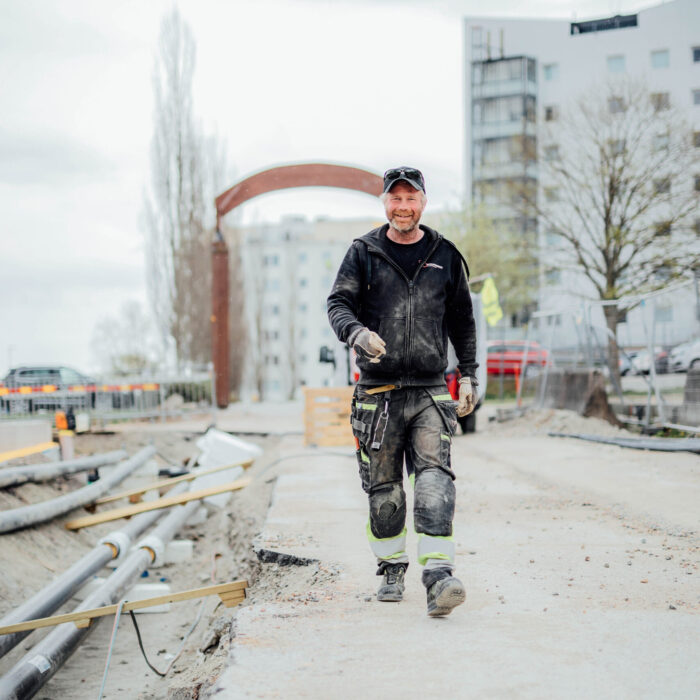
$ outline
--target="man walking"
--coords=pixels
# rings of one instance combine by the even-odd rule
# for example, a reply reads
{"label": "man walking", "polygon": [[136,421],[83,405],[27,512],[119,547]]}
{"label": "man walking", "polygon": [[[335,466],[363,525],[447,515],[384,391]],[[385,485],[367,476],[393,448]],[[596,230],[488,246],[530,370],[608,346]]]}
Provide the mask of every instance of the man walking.
{"label": "man walking", "polygon": [[414,523],[418,538],[418,562],[423,566],[422,581],[426,588],[428,615],[443,616],[465,600],[465,586],[453,576],[454,548],[452,527],[455,505],[454,473],[451,463],[451,441],[457,425],[454,404],[444,382],[449,337],[457,353],[461,375],[457,416],[468,415],[474,408],[476,336],[466,263],[455,246],[433,229],[419,224],[426,202],[425,183],[421,171],[404,166],[385,172],[382,198],[388,223],[355,240],[344,257],[328,301],[328,318],[338,338],[355,349],[361,376],[353,397],[351,418],[362,485],[369,498],[368,540],[379,565],[377,574],[383,577],[376,598],[381,601],[401,601],[404,589],[404,577],[409,561],[406,551],[406,499],[403,483],[404,457],[414,492]]}

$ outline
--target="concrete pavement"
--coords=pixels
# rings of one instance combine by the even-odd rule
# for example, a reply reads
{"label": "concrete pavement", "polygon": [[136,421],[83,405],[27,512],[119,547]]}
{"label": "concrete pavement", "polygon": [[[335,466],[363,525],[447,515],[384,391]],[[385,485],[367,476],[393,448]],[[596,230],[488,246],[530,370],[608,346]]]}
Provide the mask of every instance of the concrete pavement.
{"label": "concrete pavement", "polygon": [[[507,425],[488,426],[476,435],[454,439],[458,494],[455,526],[458,575],[467,586],[467,602],[446,619],[428,619],[418,565],[409,568],[404,602],[379,604],[373,596],[379,580],[365,538],[366,504],[350,449],[304,449],[298,436],[285,437],[280,452],[302,456],[280,462],[273,500],[258,547],[311,562],[302,567],[266,563],[248,602],[236,611],[233,656],[218,685],[219,697],[342,698],[514,698],[569,697],[594,698],[695,698],[700,690],[700,574],[698,545],[700,490],[700,462],[694,454],[654,454],[524,433]],[[416,539],[409,522],[409,551],[414,560]]]}

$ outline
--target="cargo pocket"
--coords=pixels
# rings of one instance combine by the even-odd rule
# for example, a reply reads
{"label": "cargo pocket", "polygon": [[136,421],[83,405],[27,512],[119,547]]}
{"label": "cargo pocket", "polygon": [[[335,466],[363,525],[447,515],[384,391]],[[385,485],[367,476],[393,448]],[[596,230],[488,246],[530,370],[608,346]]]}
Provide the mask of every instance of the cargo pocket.
{"label": "cargo pocket", "polygon": [[454,479],[455,477],[451,464],[451,447],[452,437],[456,434],[458,423],[456,413],[456,403],[452,398],[446,388],[439,393],[430,392],[431,398],[435,404],[443,423],[443,429],[440,433],[440,464]]}
{"label": "cargo pocket", "polygon": [[376,400],[366,399],[356,391],[352,402],[351,417],[352,432],[356,440],[356,454],[363,490],[368,494],[370,489],[370,463],[368,447],[370,441],[375,418],[378,412],[378,405]]}

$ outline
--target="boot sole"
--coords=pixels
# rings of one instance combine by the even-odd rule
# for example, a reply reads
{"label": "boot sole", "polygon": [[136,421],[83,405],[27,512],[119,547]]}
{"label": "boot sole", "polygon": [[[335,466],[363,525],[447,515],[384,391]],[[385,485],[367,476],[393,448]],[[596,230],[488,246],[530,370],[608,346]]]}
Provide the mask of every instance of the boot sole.
{"label": "boot sole", "polygon": [[466,596],[465,590],[463,586],[459,584],[453,584],[446,587],[436,598],[433,604],[428,610],[428,615],[434,617],[449,615],[453,609],[465,602]]}
{"label": "boot sole", "polygon": [[400,602],[403,598],[402,594],[386,594],[384,595],[377,595],[377,600],[381,602]]}

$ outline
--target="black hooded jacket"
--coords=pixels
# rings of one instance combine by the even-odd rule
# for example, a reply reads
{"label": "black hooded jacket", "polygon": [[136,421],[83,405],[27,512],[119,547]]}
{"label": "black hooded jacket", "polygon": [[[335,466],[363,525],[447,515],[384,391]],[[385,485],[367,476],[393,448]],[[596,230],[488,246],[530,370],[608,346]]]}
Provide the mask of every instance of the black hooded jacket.
{"label": "black hooded jacket", "polygon": [[328,315],[332,328],[341,342],[346,342],[353,332],[365,326],[376,333],[386,342],[386,353],[377,364],[358,356],[357,364],[361,370],[360,384],[374,386],[392,383],[402,386],[429,386],[443,383],[447,363],[448,336],[456,351],[460,372],[476,383],[476,338],[472,304],[468,284],[466,263],[453,243],[434,230],[424,225],[419,226],[430,241],[425,261],[410,280],[391,256],[386,234],[390,225],[386,224],[354,240],[341,265],[327,303]]}

